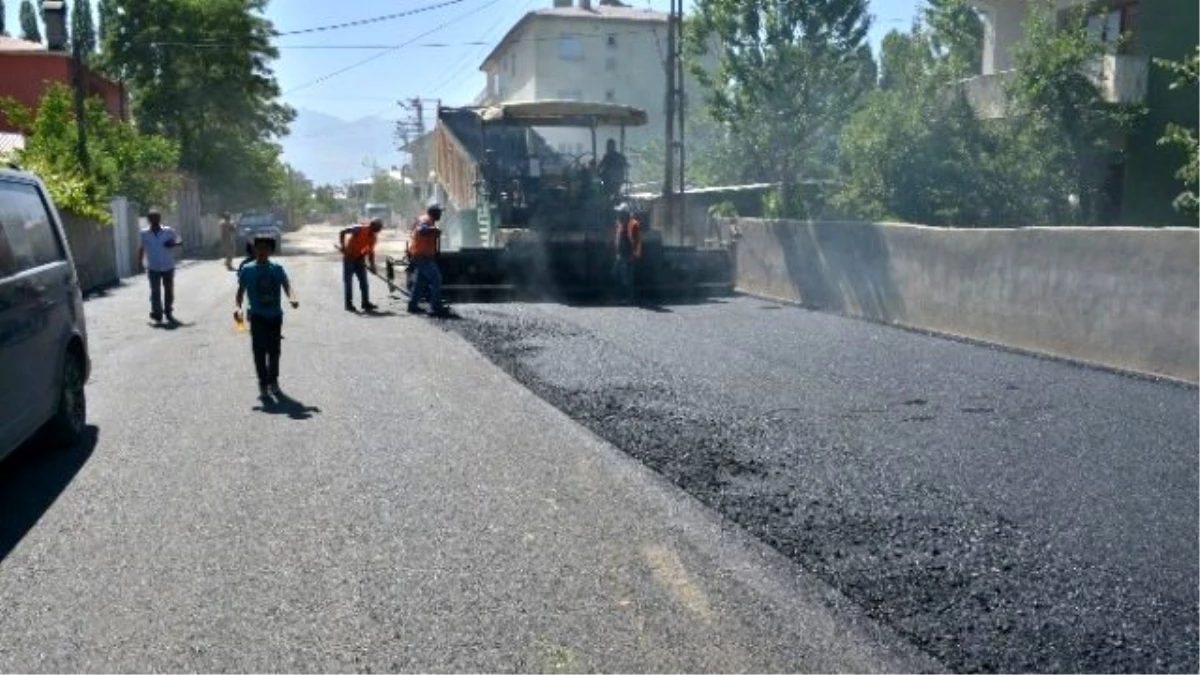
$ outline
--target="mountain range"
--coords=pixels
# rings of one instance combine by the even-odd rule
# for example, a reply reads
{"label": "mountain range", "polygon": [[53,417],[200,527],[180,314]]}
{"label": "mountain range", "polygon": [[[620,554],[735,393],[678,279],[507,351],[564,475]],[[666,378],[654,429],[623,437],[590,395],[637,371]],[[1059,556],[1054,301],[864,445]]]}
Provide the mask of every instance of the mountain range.
{"label": "mountain range", "polygon": [[298,108],[296,119],[292,122],[289,135],[281,140],[284,160],[316,184],[339,184],[370,177],[373,164],[383,168],[397,167],[408,161],[406,155],[397,149],[394,137],[396,121],[373,116],[351,121],[310,109]]}

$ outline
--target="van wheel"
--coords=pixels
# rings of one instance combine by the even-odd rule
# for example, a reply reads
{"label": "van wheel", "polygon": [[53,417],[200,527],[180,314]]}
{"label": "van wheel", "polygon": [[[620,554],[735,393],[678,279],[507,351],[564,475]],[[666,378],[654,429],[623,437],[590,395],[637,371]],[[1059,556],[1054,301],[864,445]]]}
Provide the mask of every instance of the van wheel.
{"label": "van wheel", "polygon": [[79,442],[84,435],[87,419],[84,371],[81,359],[77,354],[69,353],[65,360],[57,410],[49,422],[46,429],[48,439],[54,444],[62,446],[70,446]]}

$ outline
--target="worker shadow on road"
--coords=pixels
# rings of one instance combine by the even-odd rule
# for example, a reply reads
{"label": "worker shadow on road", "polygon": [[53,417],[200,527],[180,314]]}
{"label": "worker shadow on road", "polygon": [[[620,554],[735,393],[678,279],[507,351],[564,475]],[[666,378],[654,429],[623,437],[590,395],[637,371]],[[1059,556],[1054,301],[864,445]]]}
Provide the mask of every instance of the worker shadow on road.
{"label": "worker shadow on road", "polygon": [[306,420],[321,412],[320,407],[309,406],[283,393],[279,393],[272,397],[265,397],[260,399],[261,405],[252,407],[254,411],[275,415],[285,415],[294,420]]}
{"label": "worker shadow on road", "polygon": [[52,447],[40,440],[30,440],[0,463],[0,563],[2,563],[53,504],[92,456],[99,440],[99,428],[88,425],[81,441],[68,449]]}

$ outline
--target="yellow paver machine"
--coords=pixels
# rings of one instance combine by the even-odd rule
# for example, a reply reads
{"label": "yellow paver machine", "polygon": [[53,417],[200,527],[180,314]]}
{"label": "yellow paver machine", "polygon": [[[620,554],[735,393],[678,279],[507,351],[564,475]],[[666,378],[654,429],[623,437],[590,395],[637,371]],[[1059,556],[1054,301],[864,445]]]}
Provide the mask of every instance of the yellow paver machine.
{"label": "yellow paver machine", "polygon": [[[639,298],[654,300],[726,295],[734,290],[734,257],[732,245],[704,247],[666,245],[643,205],[630,202],[625,184],[615,184],[597,153],[597,131],[617,128],[623,155],[626,129],[647,124],[646,111],[621,104],[572,101],[540,101],[465,108],[440,108],[432,140],[432,153],[438,181],[450,202],[443,205],[456,223],[462,243],[458,249],[440,251],[438,262],[443,278],[443,293],[449,301],[552,298],[601,299],[612,296],[617,287],[614,277],[616,206],[628,202],[643,225],[643,251],[634,276]],[[561,142],[557,151],[546,140],[564,128],[590,132],[591,150],[572,155],[561,149],[579,145]],[[393,280],[408,269],[404,259],[388,259],[388,276]],[[577,131],[570,138],[585,136]]]}

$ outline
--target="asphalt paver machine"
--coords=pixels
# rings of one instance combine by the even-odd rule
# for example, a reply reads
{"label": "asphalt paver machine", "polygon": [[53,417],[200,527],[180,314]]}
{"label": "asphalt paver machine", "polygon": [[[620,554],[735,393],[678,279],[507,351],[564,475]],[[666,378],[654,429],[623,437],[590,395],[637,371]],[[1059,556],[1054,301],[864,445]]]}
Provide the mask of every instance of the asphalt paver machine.
{"label": "asphalt paver machine", "polygon": [[[629,201],[626,186],[604,181],[598,170],[602,159],[597,143],[599,130],[618,130],[623,154],[626,129],[647,124],[644,110],[619,104],[572,101],[542,101],[481,107],[440,109],[433,140],[439,179],[455,202],[472,204],[473,220],[459,223],[464,230],[462,248],[440,251],[438,263],[443,276],[443,293],[449,301],[527,298],[602,299],[614,293],[615,221],[617,204]],[[642,205],[630,203],[643,225],[643,254],[635,275],[639,296],[647,300],[732,294],[734,254],[731,247],[667,246]],[[575,155],[555,151],[537,129],[581,129],[590,132],[591,150]],[[395,276],[403,261],[389,261],[389,275]]]}

